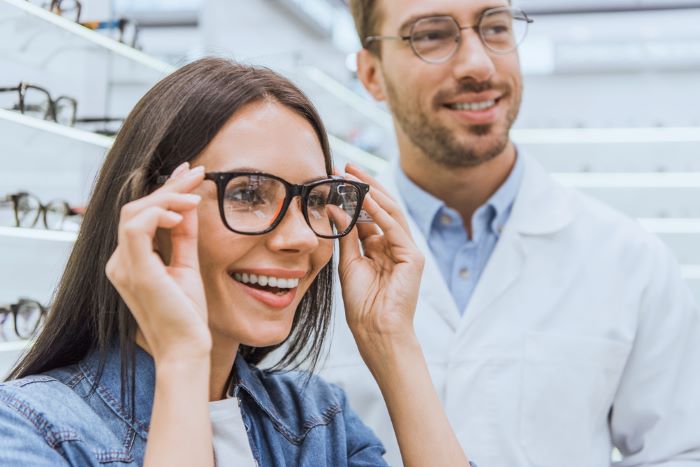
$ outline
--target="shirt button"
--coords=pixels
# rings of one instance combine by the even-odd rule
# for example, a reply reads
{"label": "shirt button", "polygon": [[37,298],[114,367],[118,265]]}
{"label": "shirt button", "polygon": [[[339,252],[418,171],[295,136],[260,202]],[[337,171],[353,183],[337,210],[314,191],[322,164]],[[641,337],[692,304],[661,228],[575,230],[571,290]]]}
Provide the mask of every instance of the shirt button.
{"label": "shirt button", "polygon": [[461,268],[463,269],[460,269],[459,274],[460,278],[464,279],[462,280],[466,280],[469,278],[470,274],[470,273],[469,269],[465,268]]}
{"label": "shirt button", "polygon": [[440,217],[440,221],[442,225],[450,225],[452,221],[452,217],[446,214],[444,214]]}

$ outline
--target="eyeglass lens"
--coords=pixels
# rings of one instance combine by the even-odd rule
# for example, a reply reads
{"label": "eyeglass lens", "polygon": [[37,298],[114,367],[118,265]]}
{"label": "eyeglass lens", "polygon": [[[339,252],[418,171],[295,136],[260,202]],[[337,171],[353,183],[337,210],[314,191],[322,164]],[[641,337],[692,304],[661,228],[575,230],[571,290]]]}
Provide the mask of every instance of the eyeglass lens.
{"label": "eyeglass lens", "polygon": [[19,337],[25,339],[32,337],[38,327],[42,315],[42,311],[40,305],[33,301],[28,301],[23,303],[18,307],[15,319],[16,332]]}
{"label": "eyeglass lens", "polygon": [[31,228],[36,226],[41,216],[46,228],[52,230],[71,230],[77,230],[77,225],[69,225],[68,219],[73,217],[72,210],[64,200],[53,200],[46,205],[42,205],[39,199],[33,195],[26,193],[20,193],[8,198],[4,201],[0,202],[0,226],[11,227]]}
{"label": "eyeglass lens", "polygon": [[52,118],[50,108],[51,110],[50,96],[41,90],[33,87],[27,87],[25,91],[23,105],[23,114],[40,119],[47,119]]}
{"label": "eyeglass lens", "polygon": [[[423,18],[414,23],[410,35],[412,47],[418,56],[429,62],[438,62],[446,59],[453,55],[459,46],[461,39],[460,27],[451,16]],[[506,8],[487,11],[482,17],[477,27],[478,32],[485,46],[496,53],[505,53],[514,50],[523,40],[527,31],[527,22],[523,13],[516,10]]]}
{"label": "eyeglass lens", "polygon": [[51,10],[55,13],[61,16],[74,21],[79,21],[80,15],[81,5],[78,0],[54,0],[51,4]]}
{"label": "eyeglass lens", "polygon": [[15,211],[17,224],[18,227],[27,228],[33,227],[37,223],[41,210],[41,203],[36,197],[26,194],[22,194],[17,197],[16,207]]}
{"label": "eyeglass lens", "polygon": [[[287,194],[286,187],[281,181],[262,175],[243,175],[232,178],[227,184],[224,195],[223,208],[225,220],[230,228],[241,233],[261,233],[269,229],[277,220],[283,208]],[[310,227],[318,236],[332,237],[343,235],[348,231],[359,207],[360,191],[354,185],[340,181],[329,181],[314,186],[305,198],[304,210]]]}

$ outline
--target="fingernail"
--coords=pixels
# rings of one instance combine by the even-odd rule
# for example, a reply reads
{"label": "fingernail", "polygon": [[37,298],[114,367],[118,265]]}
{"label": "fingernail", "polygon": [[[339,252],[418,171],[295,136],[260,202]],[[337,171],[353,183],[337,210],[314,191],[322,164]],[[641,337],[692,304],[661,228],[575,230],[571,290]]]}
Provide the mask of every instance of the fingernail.
{"label": "fingernail", "polygon": [[187,169],[189,165],[189,162],[185,162],[181,164],[173,171],[171,177],[176,177]]}
{"label": "fingernail", "polygon": [[201,200],[201,196],[196,194],[187,193],[182,196],[188,201],[194,203],[199,203]]}
{"label": "fingernail", "polygon": [[204,173],[205,169],[204,166],[198,166],[193,168],[192,168],[190,172],[192,174],[200,175],[200,174]]}
{"label": "fingernail", "polygon": [[170,212],[167,213],[168,217],[170,217],[171,220],[177,222],[181,221],[183,218],[183,216],[178,213],[170,211]]}

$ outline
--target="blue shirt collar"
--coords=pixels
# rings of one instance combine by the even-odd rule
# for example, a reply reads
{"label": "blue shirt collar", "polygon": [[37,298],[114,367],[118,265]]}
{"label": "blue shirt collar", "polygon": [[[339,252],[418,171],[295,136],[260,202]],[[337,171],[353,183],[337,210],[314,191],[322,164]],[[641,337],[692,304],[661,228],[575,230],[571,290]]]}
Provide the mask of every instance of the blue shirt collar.
{"label": "blue shirt collar", "polygon": [[[400,167],[396,172],[396,181],[398,188],[410,214],[425,237],[429,239],[436,217],[448,208],[443,201],[425,191],[413,182],[403,171]],[[498,189],[475,213],[475,218],[483,212],[491,210],[496,214],[489,218],[492,229],[496,235],[500,235],[500,229],[507,220],[520,187],[524,169],[522,158],[517,155],[514,165],[507,179]]]}

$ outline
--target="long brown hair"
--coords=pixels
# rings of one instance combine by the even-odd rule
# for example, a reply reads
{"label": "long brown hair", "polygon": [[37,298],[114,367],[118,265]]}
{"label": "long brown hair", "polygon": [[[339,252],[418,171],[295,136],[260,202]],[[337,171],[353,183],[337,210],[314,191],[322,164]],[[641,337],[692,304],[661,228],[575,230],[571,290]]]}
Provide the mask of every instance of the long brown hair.
{"label": "long brown hair", "polygon": [[[332,162],[326,132],[317,111],[305,95],[287,79],[266,68],[245,66],[221,58],[205,58],[186,65],[157,83],[137,104],[123,124],[99,174],[79,234],[56,292],[48,319],[29,352],[16,364],[8,379],[14,379],[76,363],[93,350],[99,351],[102,357],[97,380],[101,376],[108,349],[118,340],[121,353],[123,387],[134,359],[136,322],[121,297],[106,277],[105,265],[117,246],[117,231],[120,209],[128,202],[142,197],[156,189],[159,175],[169,174],[181,163],[195,159],[233,114],[247,104],[263,100],[273,100],[291,109],[306,119],[316,132],[323,151],[327,174],[332,174]],[[330,262],[321,271],[301,301],[296,311],[286,349],[275,368],[294,367],[306,361],[312,369],[318,361],[331,314],[332,282],[332,266]],[[257,364],[276,347],[256,348],[241,346],[240,352],[249,363]]]}

